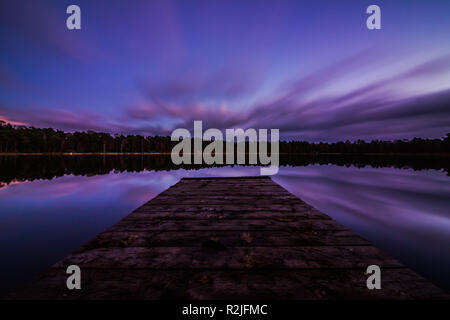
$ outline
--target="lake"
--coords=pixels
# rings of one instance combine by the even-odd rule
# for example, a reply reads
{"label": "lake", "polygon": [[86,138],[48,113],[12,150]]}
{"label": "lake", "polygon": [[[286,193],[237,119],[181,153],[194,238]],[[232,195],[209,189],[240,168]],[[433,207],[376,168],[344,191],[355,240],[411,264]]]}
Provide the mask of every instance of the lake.
{"label": "lake", "polygon": [[[258,166],[211,167],[203,168],[187,167],[177,170],[166,157],[156,156],[121,157],[117,156],[78,156],[74,157],[52,156],[24,156],[10,157],[2,156],[0,160],[0,296],[27,281],[36,274],[57,261],[127,215],[133,210],[175,183],[183,177],[260,175]],[[280,162],[284,165],[272,179],[289,191],[371,242],[376,246],[408,266],[445,290],[450,292],[450,179],[447,159],[428,157],[418,157],[306,156],[289,156]]]}

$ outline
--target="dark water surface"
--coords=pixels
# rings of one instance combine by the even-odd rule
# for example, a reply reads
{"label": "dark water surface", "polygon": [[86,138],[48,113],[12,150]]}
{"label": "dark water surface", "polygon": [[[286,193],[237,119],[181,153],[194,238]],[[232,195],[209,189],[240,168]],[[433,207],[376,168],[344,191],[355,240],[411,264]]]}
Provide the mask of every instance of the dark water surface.
{"label": "dark water surface", "polygon": [[[0,295],[5,294],[80,246],[183,177],[259,175],[259,167],[213,167],[194,170],[187,168],[177,170],[169,163],[167,158],[155,156],[115,157],[28,157],[0,157]],[[391,255],[446,290],[450,292],[450,178],[448,174],[448,159],[433,158],[377,157],[298,157],[283,160],[285,165],[273,179],[292,193],[362,236],[387,253]]]}

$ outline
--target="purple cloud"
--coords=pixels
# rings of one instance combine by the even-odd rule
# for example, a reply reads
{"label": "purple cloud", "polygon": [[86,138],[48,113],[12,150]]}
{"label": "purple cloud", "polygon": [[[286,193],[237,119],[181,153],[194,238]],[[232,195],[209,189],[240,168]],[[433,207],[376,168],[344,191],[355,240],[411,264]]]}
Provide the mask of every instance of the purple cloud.
{"label": "purple cloud", "polygon": [[[450,71],[450,56],[446,55],[424,62],[392,76],[371,82],[340,94],[320,96],[312,101],[304,98],[314,92],[323,90],[328,86],[339,82],[351,68],[367,64],[367,54],[356,55],[294,82],[292,86],[281,90],[284,94],[273,101],[265,103],[259,102],[246,110],[220,107],[207,107],[194,98],[204,89],[186,79],[179,79],[179,81],[186,84],[179,92],[176,85],[165,87],[169,91],[162,90],[163,94],[158,95],[158,91],[153,91],[145,106],[127,108],[127,117],[136,120],[148,120],[165,117],[173,119],[176,126],[191,129],[194,120],[203,120],[205,126],[223,129],[233,127],[279,128],[286,138],[314,140],[364,139],[385,138],[408,138],[418,134],[428,136],[441,137],[450,127],[450,91],[433,92],[420,95],[404,96],[393,93],[391,87],[400,86],[406,81],[437,76]],[[189,96],[188,103],[183,101],[173,102],[173,98]]]}

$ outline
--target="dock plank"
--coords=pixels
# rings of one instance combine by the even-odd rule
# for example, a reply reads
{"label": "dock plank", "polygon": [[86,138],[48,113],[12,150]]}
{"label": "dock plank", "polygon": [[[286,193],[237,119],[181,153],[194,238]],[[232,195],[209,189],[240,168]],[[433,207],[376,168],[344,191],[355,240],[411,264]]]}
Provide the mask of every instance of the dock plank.
{"label": "dock plank", "polygon": [[438,290],[429,290],[429,282],[404,268],[383,269],[383,290],[368,290],[365,284],[367,275],[357,269],[334,269],[270,270],[270,277],[265,270],[180,270],[159,270],[137,269],[130,272],[126,269],[93,269],[85,268],[83,272],[83,286],[81,290],[68,291],[63,284],[66,280],[65,269],[51,269],[37,277],[32,286],[27,287],[26,294],[15,294],[16,298],[31,298],[67,300],[80,299],[94,300],[103,299],[132,299],[141,300],[145,299],[160,300],[186,299],[231,300],[241,299],[256,300],[266,299],[301,300],[345,299],[372,300],[448,299],[447,295]]}
{"label": "dock plank", "polygon": [[[267,177],[237,177],[233,178],[184,178],[43,272],[23,287],[9,295],[10,299],[449,299],[448,295],[428,281],[378,249],[364,239],[287,191]],[[66,268],[74,263],[82,269],[82,290],[68,290],[66,286]],[[382,268],[382,290],[369,290],[366,286],[366,267],[373,264]]]}
{"label": "dock plank", "polygon": [[364,268],[371,264],[375,264],[381,267],[402,267],[400,263],[386,255],[373,246],[328,246],[306,247],[235,247],[227,248],[223,244],[212,241],[209,246],[195,247],[116,247],[91,249],[72,254],[57,263],[54,267],[59,268],[70,265],[81,265],[88,268],[127,269],[139,268],[158,269],[240,269],[251,268],[258,269],[262,268],[266,269],[341,268]]}
{"label": "dock plank", "polygon": [[349,246],[366,245],[370,243],[348,230],[305,230],[301,232],[275,231],[270,232],[258,231],[221,231],[180,231],[170,232],[166,231],[162,232],[154,231],[118,231],[114,232],[108,231],[100,234],[77,251],[82,251],[95,248],[120,247],[175,247],[194,247],[209,241],[217,241],[227,247],[252,247],[256,246],[261,247],[269,247],[280,246],[282,247],[334,245],[345,245]]}

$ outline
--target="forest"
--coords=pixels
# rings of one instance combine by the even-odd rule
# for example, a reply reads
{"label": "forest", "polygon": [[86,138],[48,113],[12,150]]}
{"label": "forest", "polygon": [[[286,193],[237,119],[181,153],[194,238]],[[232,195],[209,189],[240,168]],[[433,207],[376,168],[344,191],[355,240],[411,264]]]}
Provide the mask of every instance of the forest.
{"label": "forest", "polygon": [[[174,145],[178,143],[171,140],[169,136],[158,136],[122,135],[96,132],[92,131],[82,132],[65,132],[48,128],[40,128],[10,125],[0,120],[0,153],[170,153]],[[325,154],[329,153],[352,154],[393,154],[397,153],[416,154],[432,153],[437,154],[450,153],[450,132],[445,137],[438,139],[415,138],[408,140],[383,141],[379,140],[366,141],[362,140],[329,143],[325,142],[313,143],[305,141],[280,141],[280,153],[295,154]],[[204,140],[204,144],[210,143]]]}

